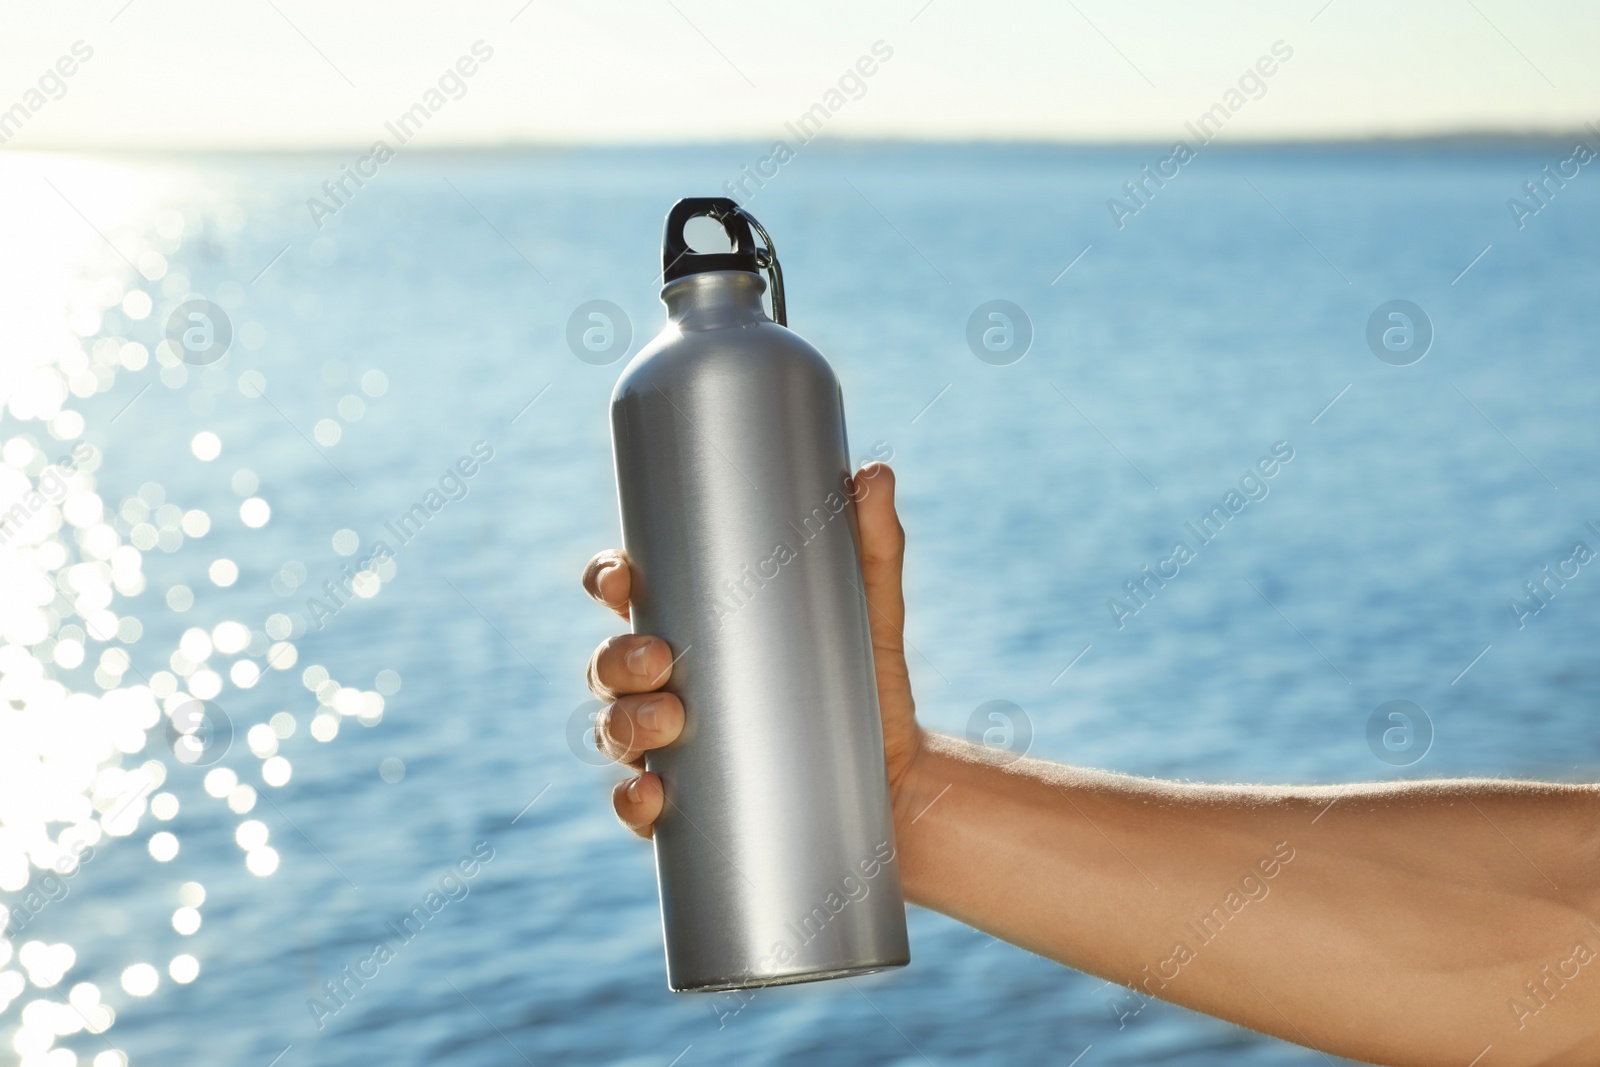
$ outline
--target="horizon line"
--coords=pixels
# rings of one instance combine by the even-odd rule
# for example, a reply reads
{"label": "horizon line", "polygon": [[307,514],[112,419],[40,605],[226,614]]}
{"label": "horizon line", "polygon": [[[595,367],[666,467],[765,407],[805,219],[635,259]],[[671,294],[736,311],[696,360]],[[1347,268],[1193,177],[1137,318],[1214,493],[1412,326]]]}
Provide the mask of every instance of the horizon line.
{"label": "horizon line", "polygon": [[[1540,130],[1467,127],[1423,132],[1244,137],[1202,142],[1206,147],[1228,148],[1439,147],[1477,148],[1566,144],[1595,132],[1591,125]],[[109,144],[60,143],[26,147],[0,146],[0,154],[149,156],[264,155],[325,155],[367,151],[379,139],[363,142],[342,140],[311,143],[223,143],[201,148],[179,143]],[[1184,139],[1151,137],[949,136],[823,135],[803,143],[828,148],[1006,146],[1025,148],[1075,148],[1096,149],[1168,147]],[[751,136],[698,139],[650,140],[576,140],[517,138],[465,140],[440,144],[407,146],[412,152],[429,154],[650,149],[701,149],[767,147],[779,140]]]}

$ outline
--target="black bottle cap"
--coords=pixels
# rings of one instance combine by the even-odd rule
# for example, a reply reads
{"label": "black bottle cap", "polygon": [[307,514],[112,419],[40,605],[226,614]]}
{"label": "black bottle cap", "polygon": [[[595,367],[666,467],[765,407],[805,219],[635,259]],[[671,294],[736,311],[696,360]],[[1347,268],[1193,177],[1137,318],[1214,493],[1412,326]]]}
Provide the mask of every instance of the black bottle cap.
{"label": "black bottle cap", "polygon": [[[733,200],[725,197],[691,197],[678,200],[666,217],[663,241],[663,283],[701,272],[737,270],[760,274],[755,241],[749,225]],[[684,236],[684,227],[689,220],[701,216],[715,218],[724,228],[735,251],[722,253],[700,253],[691,249]]]}

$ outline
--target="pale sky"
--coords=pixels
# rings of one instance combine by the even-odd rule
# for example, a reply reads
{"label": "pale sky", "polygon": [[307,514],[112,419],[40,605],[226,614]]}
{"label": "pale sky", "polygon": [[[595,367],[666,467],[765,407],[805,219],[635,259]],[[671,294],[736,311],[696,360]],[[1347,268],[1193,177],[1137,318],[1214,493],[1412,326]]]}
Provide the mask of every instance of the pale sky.
{"label": "pale sky", "polygon": [[[1292,53],[1228,119],[1224,139],[1312,138],[1449,132],[1574,130],[1600,121],[1600,6],[1547,0],[1290,0],[1278,3],[1080,0],[908,0],[787,4],[723,0],[502,0],[425,4],[350,0],[92,0],[83,3],[9,4],[0,20],[0,113],[14,116],[5,149],[310,147],[368,145],[480,41],[493,55],[458,84],[449,76],[417,144],[427,146],[529,142],[599,143],[770,140],[831,91],[863,56],[872,75],[847,81],[825,126],[830,137],[1167,141],[1226,95],[1275,42]],[[58,83],[47,72],[80,41],[93,55]]]}

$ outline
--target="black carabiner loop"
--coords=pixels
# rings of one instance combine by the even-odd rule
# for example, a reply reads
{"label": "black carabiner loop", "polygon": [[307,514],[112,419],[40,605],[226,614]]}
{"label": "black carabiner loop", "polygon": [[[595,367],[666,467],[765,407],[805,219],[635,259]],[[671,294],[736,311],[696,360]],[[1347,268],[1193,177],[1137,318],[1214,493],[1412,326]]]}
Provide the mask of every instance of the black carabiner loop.
{"label": "black carabiner loop", "polygon": [[[663,281],[669,283],[687,275],[707,271],[728,271],[767,272],[770,284],[773,321],[787,326],[785,297],[781,267],[770,235],[754,217],[729,198],[684,198],[674,205],[666,219],[663,241]],[[693,250],[684,236],[684,227],[693,218],[707,216],[722,225],[732,247],[730,252],[702,253]],[[766,246],[757,248],[752,228]]]}

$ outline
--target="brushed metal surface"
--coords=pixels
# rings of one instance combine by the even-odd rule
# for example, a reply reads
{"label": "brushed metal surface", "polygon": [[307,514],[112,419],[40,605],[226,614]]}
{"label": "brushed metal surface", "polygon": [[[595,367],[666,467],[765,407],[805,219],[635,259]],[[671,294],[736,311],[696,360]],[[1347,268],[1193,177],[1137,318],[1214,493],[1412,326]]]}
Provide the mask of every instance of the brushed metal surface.
{"label": "brushed metal surface", "polygon": [[733,989],[850,975],[906,964],[909,957],[853,505],[845,489],[849,468],[840,386],[825,359],[799,336],[769,320],[761,306],[762,278],[735,270],[677,278],[663,289],[669,324],[627,365],[613,393],[611,416],[624,545],[633,566],[633,629],[664,638],[677,658],[668,687],[684,701],[687,725],[680,740],[648,757],[648,767],[662,776],[667,802],[654,834],[669,984],[676,991]]}

